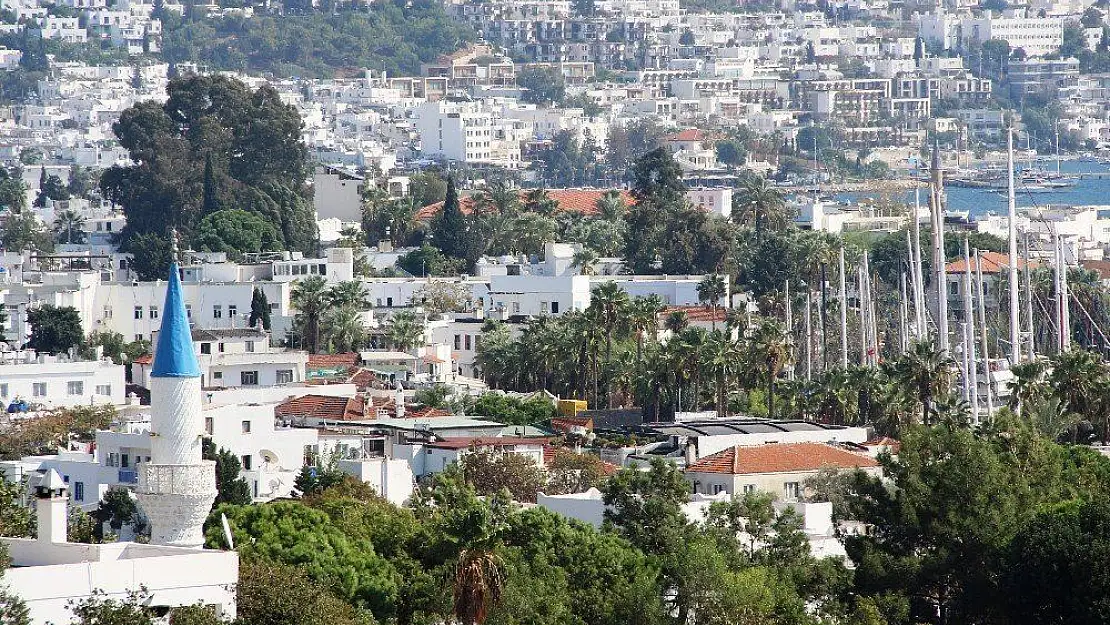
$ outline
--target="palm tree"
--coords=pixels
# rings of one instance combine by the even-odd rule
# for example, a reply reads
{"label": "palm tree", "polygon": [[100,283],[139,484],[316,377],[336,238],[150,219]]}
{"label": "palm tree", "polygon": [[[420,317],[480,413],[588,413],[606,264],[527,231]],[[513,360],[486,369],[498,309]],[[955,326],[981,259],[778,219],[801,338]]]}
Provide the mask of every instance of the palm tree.
{"label": "palm tree", "polygon": [[920,340],[912,343],[907,351],[892,367],[892,373],[901,384],[905,392],[913,393],[921,407],[923,423],[929,424],[935,414],[935,402],[946,399],[951,390],[955,362],[938,349],[932,341]]}
{"label": "palm tree", "polygon": [[[721,300],[727,296],[727,288],[724,277],[719,274],[708,274],[697,284],[697,290],[699,301],[712,307],[715,313],[721,305]],[[716,319],[716,315],[714,314],[712,323],[715,330]]]}
{"label": "palm tree", "polygon": [[295,281],[291,293],[291,304],[298,312],[297,319],[301,335],[313,354],[319,350],[321,317],[329,303],[327,283],[323,277],[313,276],[306,279]]}
{"label": "palm tree", "polygon": [[608,190],[594,203],[597,210],[597,216],[601,219],[612,221],[621,220],[628,209],[619,190]]}
{"label": "palm tree", "polygon": [[729,334],[716,331],[709,333],[703,360],[706,370],[712,376],[714,387],[714,403],[718,418],[726,418],[728,411],[728,396],[730,381],[737,378],[740,371],[739,346],[729,338]]}
{"label": "palm tree", "polygon": [[518,191],[502,180],[498,180],[487,186],[482,196],[485,203],[498,214],[506,216],[517,214],[521,210],[520,196]]}
{"label": "palm tree", "polygon": [[572,266],[579,267],[581,275],[593,275],[595,271],[595,266],[600,257],[597,252],[590,248],[583,246],[576,252],[572,258]]}
{"label": "palm tree", "polygon": [[781,323],[772,319],[763,319],[755,329],[749,341],[749,348],[754,364],[763,368],[766,372],[768,397],[767,396],[768,418],[774,418],[775,381],[783,367],[792,360],[792,350],[788,336]]}
{"label": "palm tree", "polygon": [[425,329],[424,319],[412,311],[400,311],[392,316],[389,320],[386,329],[386,338],[392,347],[401,351],[408,351],[414,348],[422,341]]}
{"label": "palm tree", "polygon": [[1048,370],[1048,360],[1034,360],[1026,363],[1018,363],[1011,366],[1010,370],[1014,377],[1009,383],[1010,396],[1009,403],[1009,408],[1016,413],[1020,413],[1024,408],[1034,406],[1041,403],[1050,395],[1051,391],[1046,378]]}
{"label": "palm tree", "polygon": [[658,316],[665,306],[661,297],[655,294],[648,296],[637,296],[631,300],[628,311],[628,320],[631,331],[635,334],[637,343],[636,360],[638,364],[642,361],[643,344],[646,336],[654,335],[658,327]]}
{"label": "palm tree", "polygon": [[460,552],[455,572],[453,609],[455,617],[464,625],[481,625],[485,620],[491,607],[499,602],[505,582],[505,566],[503,560],[493,550],[486,548],[469,548]]}
{"label": "palm tree", "polygon": [[327,300],[329,305],[336,307],[348,307],[357,311],[368,310],[370,306],[369,294],[364,284],[356,279],[339,283],[327,290]]}
{"label": "palm tree", "polygon": [[[605,334],[605,360],[606,368],[610,365],[612,357],[612,346],[614,334],[626,325],[630,300],[626,291],[612,281],[608,281],[592,288],[590,310],[593,311]],[[610,408],[612,401],[610,388]]]}
{"label": "palm tree", "polygon": [[58,214],[53,224],[53,228],[59,242],[71,243],[82,243],[85,239],[85,234],[83,229],[86,222],[85,218],[75,211],[71,209],[67,209]]}
{"label": "palm tree", "polygon": [[769,184],[766,178],[759,177],[748,180],[741,188],[739,193],[734,196],[732,217],[740,225],[753,228],[760,238],[765,228],[784,228],[788,225],[790,218],[784,196],[780,191]]}
{"label": "palm tree", "polygon": [[1082,349],[1074,349],[1057,354],[1052,361],[1052,370],[1048,377],[1053,393],[1063,410],[1076,414],[1094,424],[1102,425],[1104,442],[1110,438],[1110,420],[1106,415],[1107,392],[1110,372],[1105,361],[1096,353]]}
{"label": "palm tree", "polygon": [[673,334],[681,331],[689,325],[689,320],[686,311],[680,310],[671,310],[668,314],[664,321],[664,328]]}
{"label": "palm tree", "polygon": [[365,328],[357,310],[349,306],[335,308],[325,317],[325,323],[327,330],[327,334],[331,349],[337,352],[347,352],[355,350],[362,346],[365,333]]}
{"label": "palm tree", "polygon": [[524,209],[528,212],[537,213],[544,216],[551,217],[558,211],[559,207],[558,201],[550,198],[545,188],[537,188],[529,191],[525,194],[524,201]]}

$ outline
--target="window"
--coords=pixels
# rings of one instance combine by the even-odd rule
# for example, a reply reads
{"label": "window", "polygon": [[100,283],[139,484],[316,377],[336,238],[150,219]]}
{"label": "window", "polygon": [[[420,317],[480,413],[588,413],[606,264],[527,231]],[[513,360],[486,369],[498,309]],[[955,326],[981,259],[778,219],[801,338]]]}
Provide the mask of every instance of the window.
{"label": "window", "polygon": [[205,433],[210,436],[213,434],[214,424],[213,417],[205,417],[205,423],[204,425],[205,429]]}
{"label": "window", "polygon": [[188,319],[191,319],[191,307],[190,303],[185,305],[186,310],[186,314]]}
{"label": "window", "polygon": [[243,420],[241,423],[241,431],[246,434],[251,432],[251,422],[248,420]]}
{"label": "window", "polygon": [[159,319],[159,310],[157,306],[149,306],[149,319]]}
{"label": "window", "polygon": [[281,384],[293,383],[293,371],[290,369],[286,369],[284,370],[276,370],[276,383]]}
{"label": "window", "polygon": [[221,343],[218,344],[218,350],[221,354],[225,352],[225,344],[221,342]]}
{"label": "window", "polygon": [[785,497],[789,500],[796,500],[801,498],[801,486],[800,482],[786,482],[784,485]]}
{"label": "window", "polygon": [[134,340],[138,342],[144,340],[144,335],[140,333],[138,333],[134,335]]}
{"label": "window", "polygon": [[513,302],[512,309],[514,314],[519,314],[521,309],[520,302]]}
{"label": "window", "polygon": [[714,484],[713,487],[713,494],[716,495],[720,493],[724,490],[724,486],[719,484]]}
{"label": "window", "polygon": [[470,334],[464,336],[464,342],[465,346],[464,349],[467,350],[471,350],[472,348],[472,338]]}
{"label": "window", "polygon": [[74,482],[73,487],[73,497],[75,501],[84,501],[84,482]]}
{"label": "window", "polygon": [[115,452],[108,453],[107,466],[112,467],[119,467],[119,454]]}
{"label": "window", "polygon": [[201,343],[200,350],[201,354],[211,354],[211,343]]}
{"label": "window", "polygon": [[214,371],[213,374],[213,379],[216,380],[222,380],[223,376],[223,372],[221,371]]}
{"label": "window", "polygon": [[106,396],[111,396],[111,385],[96,385],[95,390],[95,395]]}
{"label": "window", "polygon": [[246,341],[245,344],[245,351],[249,353],[253,353],[255,350],[255,342],[253,341]]}
{"label": "window", "polygon": [[461,349],[461,336],[457,334],[455,334],[453,338],[454,338],[454,349],[457,350]]}
{"label": "window", "polygon": [[755,485],[753,484],[747,484],[743,485],[743,493],[745,494],[754,493],[756,489]]}
{"label": "window", "polygon": [[74,396],[83,395],[84,391],[84,385],[83,381],[68,381],[67,384],[67,395]]}
{"label": "window", "polygon": [[138,320],[143,318],[143,306],[134,306],[134,318]]}
{"label": "window", "polygon": [[258,371],[242,371],[241,374],[241,384],[245,386],[252,385],[258,385]]}
{"label": "window", "polygon": [[45,397],[47,394],[47,383],[34,383],[32,388],[33,392],[33,396],[38,397]]}
{"label": "window", "polygon": [[130,458],[128,454],[121,454],[121,462],[120,466],[123,468],[128,468],[130,465]]}
{"label": "window", "polygon": [[250,471],[252,467],[251,459],[252,460],[251,455],[243,455],[241,459],[243,470]]}
{"label": "window", "polygon": [[554,314],[558,314],[559,312],[559,302],[555,301],[551,302],[551,313]]}
{"label": "window", "polygon": [[103,315],[105,319],[113,319],[113,308],[110,306],[105,306],[103,311],[104,315]]}
{"label": "window", "polygon": [[4,398],[8,397],[9,391],[9,385],[6,383],[0,385],[0,398]]}
{"label": "window", "polygon": [[228,305],[228,318],[234,319],[237,315],[237,305]]}
{"label": "window", "polygon": [[221,319],[223,315],[222,314],[222,305],[213,305],[213,319]]}

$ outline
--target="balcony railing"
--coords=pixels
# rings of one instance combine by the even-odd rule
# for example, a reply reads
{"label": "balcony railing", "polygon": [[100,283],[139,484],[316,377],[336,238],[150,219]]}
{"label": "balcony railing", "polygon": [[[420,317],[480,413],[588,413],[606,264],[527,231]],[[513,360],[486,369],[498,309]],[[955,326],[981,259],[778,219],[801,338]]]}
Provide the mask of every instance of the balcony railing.
{"label": "balcony railing", "polygon": [[120,469],[118,472],[118,479],[119,483],[134,484],[138,483],[138,471],[130,469]]}

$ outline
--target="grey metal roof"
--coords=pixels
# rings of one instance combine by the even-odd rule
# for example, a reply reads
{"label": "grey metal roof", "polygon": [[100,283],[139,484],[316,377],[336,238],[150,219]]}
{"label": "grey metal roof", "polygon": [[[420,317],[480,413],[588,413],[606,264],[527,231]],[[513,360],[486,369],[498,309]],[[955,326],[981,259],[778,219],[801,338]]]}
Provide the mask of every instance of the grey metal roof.
{"label": "grey metal roof", "polygon": [[833,431],[844,427],[801,421],[778,421],[750,419],[722,419],[651,423],[645,424],[646,428],[657,433],[670,436],[722,436],[752,434],[770,434],[782,432],[815,431]]}

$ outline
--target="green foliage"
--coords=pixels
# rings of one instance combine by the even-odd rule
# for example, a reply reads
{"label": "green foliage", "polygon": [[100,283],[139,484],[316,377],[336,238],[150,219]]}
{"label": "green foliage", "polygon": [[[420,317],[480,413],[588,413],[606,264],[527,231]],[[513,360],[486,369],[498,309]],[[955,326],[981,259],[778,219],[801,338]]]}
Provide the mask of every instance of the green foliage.
{"label": "green foliage", "polygon": [[[252,92],[243,83],[221,76],[195,76],[171,81],[167,88],[168,98],[164,105],[151,101],[139,103],[124,111],[112,128],[122,147],[128,150],[135,164],[109,168],[101,178],[101,189],[107,198],[122,205],[128,222],[123,234],[129,252],[136,235],[168,236],[168,228],[175,228],[189,239],[204,233],[204,243],[221,247],[252,247],[240,227],[245,226],[242,219],[229,220],[238,213],[207,223],[203,233],[197,228],[213,205],[234,207],[254,214],[275,227],[277,239],[283,248],[312,252],[315,246],[315,225],[305,182],[308,174],[307,151],[300,138],[302,123],[294,107],[283,104],[274,88],[264,86]],[[274,237],[261,236],[260,247],[266,246]],[[209,168],[209,185],[205,185],[204,169]]]}
{"label": "green foliage", "polygon": [[69,608],[73,615],[70,625],[154,625],[154,611],[147,607],[152,596],[145,588],[137,591],[129,591],[125,599],[110,598],[103,590],[94,590],[91,596],[71,603]]}
{"label": "green foliage", "polygon": [[413,276],[457,276],[465,270],[463,259],[451,258],[447,256],[436,247],[426,243],[421,246],[399,257],[396,265]]}
{"label": "green foliage", "polygon": [[92,516],[101,524],[106,523],[117,535],[124,526],[134,524],[140,521],[140,511],[137,503],[127,488],[121,487],[115,487],[107,490],[98,505],[98,509]]}
{"label": "green foliage", "polygon": [[215,444],[211,438],[204,438],[202,442],[202,454],[205,460],[215,460],[217,495],[212,507],[225,503],[235,505],[249,505],[252,501],[250,488],[246,480],[240,477],[242,466],[239,458],[229,450],[221,448],[217,451]]}
{"label": "green foliage", "polygon": [[562,103],[566,96],[565,81],[559,68],[541,67],[534,67],[518,72],[517,82],[524,90],[522,97],[523,101],[539,105],[550,105]]}
{"label": "green foliage", "polygon": [[281,242],[272,225],[258,214],[236,209],[219,211],[206,215],[197,226],[194,242],[198,250],[213,252],[226,252],[230,260],[240,260],[244,253],[254,253],[266,251],[276,251],[281,249]]}
{"label": "green foliage", "polygon": [[[11,537],[33,537],[35,533],[36,521],[32,510],[23,505],[24,490],[20,483],[9,482],[4,479],[0,479],[0,536]],[[6,552],[0,555],[6,556]]]}
{"label": "green foliage", "polygon": [[279,77],[327,77],[336,73],[361,68],[384,69],[390,76],[419,74],[421,64],[435,61],[440,55],[453,52],[475,37],[471,28],[448,18],[442,4],[424,1],[406,3],[391,1],[360,6],[357,11],[346,10],[333,13],[329,7],[317,13],[307,6],[303,15],[238,17],[169,19],[164,23],[163,58],[170,63],[190,61],[221,70],[245,71],[254,74],[271,73]]}
{"label": "green foliage", "polygon": [[42,253],[52,252],[54,245],[53,236],[37,219],[31,211],[23,211],[7,217],[0,231],[0,243],[5,250],[14,251],[31,250]]}
{"label": "green foliage", "polygon": [[237,624],[242,625],[316,625],[323,623],[338,625],[372,625],[376,622],[369,613],[349,605],[309,576],[301,568],[264,560],[245,559],[240,565],[240,577],[237,589]]}
{"label": "green foliage", "polygon": [[510,425],[539,425],[549,421],[552,417],[556,416],[556,410],[551,401],[543,397],[534,397],[526,399],[522,399],[499,393],[484,393],[475,400],[465,406],[466,413]]}
{"label": "green foliage", "polygon": [[544,470],[532,459],[524,455],[512,453],[497,453],[484,449],[476,449],[464,455],[460,462],[460,470],[464,479],[481,495],[498,495],[504,490],[516,501],[535,502],[537,492],[541,491],[546,481]]}
{"label": "green foliage", "polygon": [[138,279],[144,281],[163,280],[167,278],[172,260],[172,245],[168,237],[153,233],[137,234],[130,238],[127,247],[128,251],[131,255],[129,266],[135,272]]}
{"label": "green foliage", "polygon": [[248,325],[252,327],[260,326],[268,332],[271,328],[271,316],[270,307],[266,295],[261,289],[256,287],[252,293],[251,309],[248,321]]}
{"label": "green foliage", "polygon": [[28,342],[29,347],[39,352],[55,354],[64,353],[71,348],[80,346],[83,342],[84,336],[78,311],[72,307],[59,307],[49,304],[45,304],[27,312],[27,321],[31,326],[31,336]]}
{"label": "green foliage", "polygon": [[414,204],[420,208],[444,201],[447,189],[447,182],[439,173],[433,170],[426,170],[413,174],[410,178],[409,192]]}
{"label": "green foliage", "polygon": [[221,514],[227,514],[239,553],[246,562],[273,562],[300,567],[316,583],[325,585],[338,596],[357,607],[369,609],[379,619],[389,618],[394,611],[400,581],[398,573],[389,562],[377,554],[369,540],[349,537],[332,524],[327,514],[297,502],[281,501],[259,506],[238,506],[223,504],[215,509],[206,524],[207,546],[221,547],[224,541],[219,519]]}

